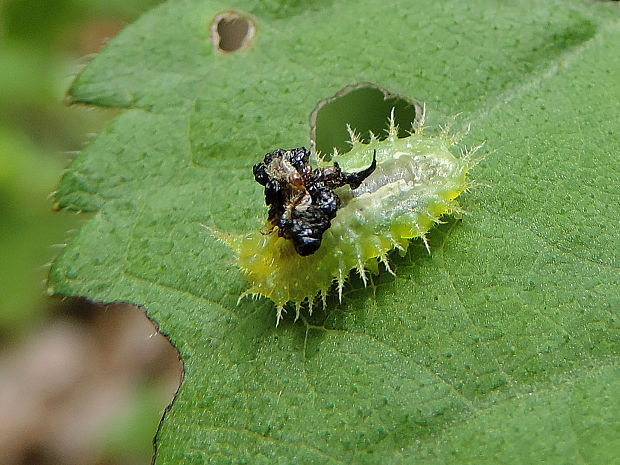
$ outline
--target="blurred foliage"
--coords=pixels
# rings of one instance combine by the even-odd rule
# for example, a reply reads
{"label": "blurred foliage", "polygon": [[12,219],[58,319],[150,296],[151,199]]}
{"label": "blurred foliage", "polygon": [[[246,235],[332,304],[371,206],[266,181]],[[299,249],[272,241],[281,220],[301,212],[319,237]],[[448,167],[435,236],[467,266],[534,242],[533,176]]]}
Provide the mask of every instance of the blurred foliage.
{"label": "blurred foliage", "polygon": [[153,436],[162,416],[161,407],[162,387],[149,383],[142,383],[137,388],[133,396],[134,400],[129,410],[109,431],[102,454],[110,458],[122,456],[133,460],[132,464],[144,461],[139,459],[145,457],[151,457],[153,453]]}
{"label": "blurred foliage", "polygon": [[0,249],[2,249],[2,265],[0,269],[0,329],[13,336],[37,319],[43,316],[42,287],[39,283],[46,277],[43,264],[52,257],[51,242],[62,240],[66,230],[77,222],[75,217],[55,214],[45,200],[56,182],[55,178],[62,168],[62,160],[58,157],[51,157],[34,144],[23,134],[11,132],[5,127],[0,127],[0,231]]}
{"label": "blurred foliage", "polygon": [[78,220],[72,215],[53,213],[51,201],[45,200],[54,189],[61,172],[68,162],[66,153],[82,148],[87,133],[97,132],[114,113],[62,105],[64,93],[77,70],[80,56],[98,51],[106,40],[145,9],[156,4],[157,0],[113,0],[106,2],[91,0],[7,0],[0,3],[0,120],[0,276],[0,336],[9,341],[18,339],[31,326],[46,316],[43,284],[46,274],[45,265],[57,252],[51,245],[65,242],[67,231],[76,228]]}

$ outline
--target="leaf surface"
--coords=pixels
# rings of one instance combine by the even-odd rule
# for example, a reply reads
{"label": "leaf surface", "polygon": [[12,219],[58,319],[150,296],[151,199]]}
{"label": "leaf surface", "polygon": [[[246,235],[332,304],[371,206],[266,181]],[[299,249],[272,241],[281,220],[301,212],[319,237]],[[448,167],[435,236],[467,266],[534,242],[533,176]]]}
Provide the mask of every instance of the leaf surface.
{"label": "leaf surface", "polygon": [[[615,4],[569,1],[380,2],[376,0],[303,2],[178,0],[161,5],[124,30],[78,77],[69,91],[72,101],[126,109],[80,156],[60,182],[57,200],[63,208],[97,212],[58,259],[49,276],[53,292],[108,302],[125,301],[141,305],[178,349],[185,365],[185,380],[157,435],[157,464],[196,463],[368,464],[381,463],[608,463],[620,447],[618,341],[619,129],[620,10]],[[260,227],[265,217],[262,194],[252,177],[251,166],[270,150],[309,144],[309,115],[318,103],[348,85],[367,81],[428,105],[431,127],[460,112],[458,121],[473,128],[464,143],[472,146],[486,140],[487,158],[471,175],[484,186],[463,196],[461,204],[471,213],[461,222],[450,220],[430,233],[432,256],[415,242],[405,257],[391,256],[397,277],[382,272],[367,289],[353,277],[341,305],[331,298],[327,312],[275,325],[275,308],[268,300],[235,302],[246,286],[229,250],[206,233],[200,224],[211,224],[224,231],[241,232]],[[224,55],[214,51],[208,35],[210,20],[228,9],[250,14],[258,32],[248,50]]]}

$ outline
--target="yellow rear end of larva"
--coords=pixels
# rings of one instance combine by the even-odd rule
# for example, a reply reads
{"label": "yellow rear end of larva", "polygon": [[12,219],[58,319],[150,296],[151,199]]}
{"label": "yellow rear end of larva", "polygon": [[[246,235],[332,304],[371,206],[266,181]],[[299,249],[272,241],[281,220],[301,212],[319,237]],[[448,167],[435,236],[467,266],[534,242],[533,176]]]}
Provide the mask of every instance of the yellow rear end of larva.
{"label": "yellow rear end of larva", "polygon": [[334,158],[346,172],[357,172],[369,166],[376,150],[377,168],[355,191],[346,186],[336,191],[343,203],[329,229],[325,232],[320,248],[313,255],[303,256],[297,254],[291,241],[278,236],[276,230],[266,236],[258,230],[247,236],[222,238],[234,251],[238,265],[245,274],[250,286],[242,296],[250,295],[267,297],[275,303],[279,321],[284,305],[290,302],[294,304],[298,315],[301,302],[308,300],[311,312],[314,299],[319,295],[324,299],[335,281],[341,299],[343,286],[350,270],[356,269],[366,284],[368,270],[377,273],[380,260],[391,273],[386,254],[393,248],[406,251],[410,239],[420,237],[428,248],[425,234],[439,219],[442,215],[460,211],[456,198],[471,186],[466,177],[468,170],[476,165],[471,156],[479,146],[457,158],[448,150],[458,139],[445,130],[435,137],[425,137],[420,129],[406,138],[397,138],[398,129],[391,118],[388,138],[380,141],[373,136],[368,144],[361,143],[351,130],[352,150]]}

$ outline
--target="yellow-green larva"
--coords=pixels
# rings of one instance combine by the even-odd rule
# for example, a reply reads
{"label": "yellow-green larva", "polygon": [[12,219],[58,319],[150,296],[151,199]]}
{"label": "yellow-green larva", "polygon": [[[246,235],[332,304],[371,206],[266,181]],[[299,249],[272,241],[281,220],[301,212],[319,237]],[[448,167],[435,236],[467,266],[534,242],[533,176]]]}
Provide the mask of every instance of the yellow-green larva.
{"label": "yellow-green larva", "polygon": [[[367,283],[367,270],[378,274],[378,262],[382,262],[390,273],[387,254],[394,247],[404,252],[412,238],[420,237],[428,248],[425,234],[443,215],[461,211],[456,198],[471,186],[465,176],[475,164],[471,156],[479,147],[463,152],[459,159],[448,150],[459,141],[459,137],[450,134],[447,127],[436,136],[425,136],[422,129],[423,121],[418,125],[418,130],[404,138],[397,138],[398,130],[391,116],[387,139],[379,140],[371,134],[370,143],[362,143],[354,132],[350,130],[352,148],[349,152],[335,155],[330,162],[337,161],[343,171],[356,172],[363,170],[371,164],[375,151],[377,166],[373,173],[354,191],[348,185],[335,190],[342,203],[329,228],[325,231],[319,249],[311,255],[302,256],[297,253],[291,241],[279,236],[274,230],[267,234],[257,230],[248,235],[232,237],[218,234],[219,238],[233,249],[238,266],[243,270],[250,287],[240,296],[266,296],[276,304],[278,320],[288,301],[295,306],[298,314],[301,303],[308,300],[311,312],[314,299],[320,295],[323,301],[335,281],[340,299],[346,278],[352,269],[357,270],[363,281]],[[327,166],[331,163],[319,160],[317,166]]]}

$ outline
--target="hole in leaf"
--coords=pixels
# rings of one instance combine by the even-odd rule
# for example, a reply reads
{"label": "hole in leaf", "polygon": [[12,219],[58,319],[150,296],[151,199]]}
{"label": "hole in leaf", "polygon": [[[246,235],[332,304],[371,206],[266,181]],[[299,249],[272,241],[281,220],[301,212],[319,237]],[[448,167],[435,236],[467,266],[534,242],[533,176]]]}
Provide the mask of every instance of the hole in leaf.
{"label": "hole in leaf", "polygon": [[210,28],[212,42],[214,47],[219,51],[223,53],[230,53],[247,48],[255,35],[255,26],[248,18],[236,13],[230,12],[226,12],[217,16],[213,21]]}
{"label": "hole in leaf", "polygon": [[396,123],[399,127],[399,137],[406,137],[412,129],[412,125],[422,114],[422,107],[418,102],[390,92],[373,84],[365,83],[346,87],[332,97],[321,102],[311,114],[311,142],[315,150],[323,154],[328,154],[332,152],[334,147],[342,154],[350,149],[348,133],[346,129],[347,123],[359,134],[364,142],[368,142],[370,130],[380,139],[384,139],[387,135],[388,119],[393,108]]}

